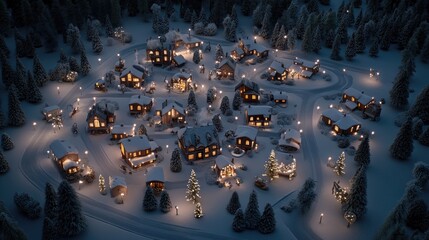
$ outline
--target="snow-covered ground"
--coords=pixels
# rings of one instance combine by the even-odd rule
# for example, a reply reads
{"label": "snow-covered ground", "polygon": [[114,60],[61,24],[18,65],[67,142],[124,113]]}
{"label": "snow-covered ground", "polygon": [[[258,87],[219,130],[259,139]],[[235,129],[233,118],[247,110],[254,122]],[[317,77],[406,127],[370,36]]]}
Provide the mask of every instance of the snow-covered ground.
{"label": "snow-covered ground", "polygon": [[[224,52],[230,51],[235,45],[224,40],[222,30],[214,37],[201,37],[204,42],[211,41],[212,53],[205,53],[202,62],[206,68],[206,74],[199,73],[197,64],[192,63],[192,54],[183,54],[188,61],[185,67],[192,72],[194,81],[201,87],[196,92],[197,102],[200,110],[194,119],[200,124],[211,122],[211,117],[219,112],[220,98],[226,94],[232,102],[234,89],[242,74],[256,82],[266,91],[282,90],[289,94],[288,108],[274,107],[275,111],[297,116],[291,127],[302,130],[302,149],[293,155],[297,160],[297,175],[292,181],[282,177],[270,183],[268,192],[253,187],[254,176],[260,176],[264,170],[264,164],[273,148],[272,139],[278,139],[280,127],[276,125],[276,116],[273,117],[273,128],[257,132],[258,151],[251,156],[246,155],[235,160],[237,165],[245,164],[248,171],[236,170],[243,183],[239,186],[235,185],[230,189],[207,184],[206,178],[214,159],[197,162],[193,165],[184,164],[181,173],[172,173],[169,168],[171,154],[176,146],[177,137],[171,134],[169,129],[157,131],[141,118],[136,118],[128,114],[127,106],[130,96],[140,92],[135,90],[123,94],[111,87],[106,94],[93,89],[94,82],[114,67],[119,52],[126,61],[126,66],[131,68],[135,61],[134,49],[138,49],[140,61],[145,55],[144,47],[147,37],[155,38],[149,23],[142,23],[140,19],[126,17],[123,22],[126,30],[134,35],[134,42],[123,45],[117,41],[111,48],[106,46],[100,57],[87,52],[92,68],[91,73],[73,84],[51,82],[41,89],[45,101],[40,105],[22,104],[27,118],[25,126],[18,128],[7,128],[3,130],[11,136],[15,144],[14,150],[3,152],[11,167],[9,173],[0,177],[1,199],[30,239],[37,239],[41,237],[42,220],[29,220],[20,215],[13,202],[14,192],[27,192],[43,203],[45,182],[58,186],[62,178],[52,160],[47,157],[46,151],[53,139],[66,139],[74,143],[81,155],[96,171],[96,175],[125,177],[129,190],[123,204],[118,204],[108,195],[101,195],[98,190],[98,176],[92,184],[75,185],[89,223],[88,231],[75,239],[107,238],[146,239],[170,239],[174,237],[182,239],[257,239],[266,237],[258,232],[247,230],[242,233],[235,233],[231,226],[233,218],[225,209],[233,191],[237,191],[243,210],[246,206],[250,194],[254,189],[258,196],[260,212],[268,202],[273,206],[277,221],[276,231],[268,237],[275,239],[365,239],[375,234],[389,213],[401,197],[406,183],[412,178],[411,171],[416,161],[428,161],[424,157],[429,149],[415,142],[411,160],[404,162],[393,160],[388,153],[388,149],[399,130],[393,122],[399,112],[384,104],[380,121],[376,122],[361,118],[357,113],[351,113],[361,122],[364,129],[376,133],[370,137],[371,163],[368,169],[367,214],[348,229],[339,204],[331,193],[332,182],[340,180],[343,186],[347,186],[356,169],[352,156],[346,154],[346,175],[339,177],[326,165],[329,156],[336,160],[342,151],[329,135],[322,134],[318,124],[321,111],[338,102],[338,98],[334,100],[325,100],[324,96],[334,95],[351,86],[379,99],[387,98],[400,61],[400,53],[395,50],[380,53],[379,58],[371,58],[364,54],[358,56],[351,62],[344,61],[336,62],[329,59],[330,50],[323,49],[319,55],[305,54],[298,50],[275,53],[271,51],[267,61],[248,66],[238,63],[236,70],[237,80],[208,80],[207,70],[214,68],[214,49],[217,42],[222,45]],[[146,125],[149,137],[155,140],[163,149],[160,154],[164,160],[156,164],[164,169],[167,190],[170,195],[173,206],[179,206],[179,215],[174,210],[165,214],[159,211],[147,213],[142,210],[142,204],[146,178],[144,169],[124,174],[120,168],[123,163],[118,145],[110,143],[110,135],[91,135],[85,131],[87,110],[94,104],[94,96],[97,102],[104,98],[119,104],[116,123]],[[311,79],[295,79],[295,86],[277,85],[260,78],[274,59],[292,59],[297,56],[311,61],[320,59],[322,69],[333,78],[329,82],[322,79],[320,73]],[[310,211],[304,216],[297,210],[289,214],[279,209],[291,200],[309,176],[316,180],[317,198]],[[157,90],[149,97],[174,99],[186,106],[188,94],[169,93],[165,87],[164,79],[173,76],[177,69],[170,71],[154,66],[148,81],[157,83]],[[79,106],[79,112],[70,119],[66,114],[62,130],[53,130],[50,124],[43,121],[40,112],[45,103],[50,105],[57,104],[67,113],[71,110],[70,105]],[[194,205],[185,200],[186,185],[191,169],[195,170],[200,184],[204,217],[196,220],[193,215]],[[413,103],[416,96],[425,85],[425,78],[429,72],[428,67],[416,61],[416,73],[410,83],[415,92],[410,94],[409,102]],[[213,105],[215,110],[211,114],[206,111],[206,90],[213,86],[223,92]],[[222,116],[224,131],[220,135],[221,140],[225,131],[244,123],[243,112],[233,111],[238,118],[230,123]],[[47,69],[53,67],[58,57],[58,53],[47,54],[37,49],[40,58]],[[251,18],[240,15],[240,27],[244,32],[241,36],[252,36]],[[170,28],[185,31],[189,26],[180,21],[171,23]],[[380,70],[381,76],[379,80],[369,78],[369,68]],[[1,89],[2,108],[7,109],[7,95],[5,89]],[[79,134],[74,136],[70,130],[73,123],[78,123]],[[223,155],[230,156],[226,142],[223,146]],[[22,59],[29,70],[33,61]],[[286,155],[278,151],[277,156],[279,160],[285,159]],[[324,213],[323,222],[319,223],[320,213]],[[8,37],[7,42],[11,46],[13,38]],[[69,51],[69,46],[61,46],[65,51]],[[359,140],[351,143],[357,148]],[[86,48],[90,50],[90,45],[85,41]],[[195,121],[188,121],[191,126]]]}

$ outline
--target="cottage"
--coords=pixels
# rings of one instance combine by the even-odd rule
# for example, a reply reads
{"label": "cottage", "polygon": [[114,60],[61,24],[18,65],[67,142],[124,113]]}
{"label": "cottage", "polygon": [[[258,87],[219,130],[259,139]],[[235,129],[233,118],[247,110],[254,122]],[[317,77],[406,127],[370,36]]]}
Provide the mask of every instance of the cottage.
{"label": "cottage", "polygon": [[186,159],[190,161],[196,160],[203,159],[216,156],[220,154],[221,152],[220,144],[217,131],[213,125],[209,125],[205,126],[193,127],[188,127],[179,129],[178,134],[178,143],[179,147],[182,151]]}
{"label": "cottage", "polygon": [[106,92],[107,90],[106,83],[104,79],[99,79],[95,82],[94,87],[94,89],[100,91]]}
{"label": "cottage", "polygon": [[244,58],[246,55],[243,49],[239,47],[237,47],[232,50],[230,55],[233,60],[237,62]]}
{"label": "cottage", "polygon": [[297,130],[288,128],[283,133],[282,131],[278,144],[279,150],[281,150],[287,152],[294,152],[300,149],[301,145],[301,135]]}
{"label": "cottage", "polygon": [[124,138],[131,137],[135,135],[135,126],[133,125],[129,125],[119,124],[121,125],[116,125],[112,126],[110,131],[112,140],[119,140]]}
{"label": "cottage", "polygon": [[256,83],[247,79],[242,79],[240,83],[238,83],[235,87],[235,91],[239,91],[241,96],[243,100],[243,102],[254,103],[255,103],[259,102],[260,98],[259,85]]}
{"label": "cottage", "polygon": [[259,58],[264,58],[268,57],[269,51],[268,49],[261,45],[256,43],[253,41],[248,41],[241,39],[238,44],[239,48],[243,49],[245,55],[253,55],[258,57]]}
{"label": "cottage", "polygon": [[184,92],[188,91],[192,89],[193,89],[192,78],[192,74],[191,74],[184,72],[178,72],[170,79],[169,88],[170,90],[181,93]]}
{"label": "cottage", "polygon": [[249,126],[263,127],[267,127],[271,125],[271,117],[272,107],[268,106],[253,106],[249,105],[245,110],[245,118],[246,124],[251,125]]}
{"label": "cottage", "polygon": [[220,155],[216,157],[215,164],[213,167],[218,177],[222,179],[223,178],[236,176],[235,170],[235,166],[232,162],[232,159],[227,157],[223,155]]}
{"label": "cottage", "polygon": [[275,102],[273,103],[279,104],[286,105],[288,100],[288,96],[285,92],[281,91],[277,92],[272,93],[272,100]]}
{"label": "cottage", "polygon": [[166,65],[170,65],[174,55],[175,55],[175,52],[173,48],[170,44],[165,44],[160,41],[160,39],[150,39],[152,40],[148,40],[147,44],[146,53],[146,59],[151,62],[152,62],[153,65],[159,66]]}
{"label": "cottage", "polygon": [[109,176],[109,184],[111,197],[116,197],[120,196],[122,197],[127,194],[127,185],[124,177],[118,176]]}
{"label": "cottage", "polygon": [[115,107],[111,104],[106,102],[100,102],[93,106],[88,113],[86,121],[87,121],[87,127],[88,131],[92,134],[99,133],[109,133],[110,129],[108,125],[114,123],[116,119],[114,112]]}
{"label": "cottage", "polygon": [[155,112],[155,118],[159,118],[159,124],[164,124],[168,125],[173,124],[181,124],[186,123],[185,118],[185,111],[182,105],[179,103],[175,101],[169,101],[165,99],[158,99],[155,102],[154,108]]}
{"label": "cottage", "polygon": [[272,81],[276,80],[277,81],[283,81],[287,79],[288,70],[286,69],[284,64],[275,60],[274,60],[268,69],[269,77],[268,75],[268,80]]}
{"label": "cottage", "polygon": [[164,190],[165,186],[165,183],[163,169],[162,167],[153,167],[149,169],[148,170],[146,176],[146,185],[147,187],[151,187],[156,193],[158,193]]}
{"label": "cottage", "polygon": [[236,64],[232,63],[229,59],[225,59],[221,62],[220,62],[219,66],[216,71],[216,72],[218,79],[225,78],[233,80],[234,79],[235,65]]}
{"label": "cottage", "polygon": [[153,99],[149,97],[142,95],[132,95],[129,102],[129,111],[131,115],[138,114],[144,114],[150,111],[152,107],[153,103]]}
{"label": "cottage", "polygon": [[176,48],[178,48],[182,45],[185,49],[189,50],[201,47],[203,45],[203,41],[202,41],[199,39],[187,34],[181,34],[180,37],[180,39],[177,39],[175,43]]}
{"label": "cottage", "polygon": [[341,118],[333,124],[333,130],[336,134],[343,135],[349,135],[357,133],[360,129],[361,127],[361,125],[356,119],[349,115],[344,114],[342,118]]}
{"label": "cottage", "polygon": [[186,63],[186,61],[184,57],[182,56],[184,55],[175,55],[174,57],[173,55],[172,61],[172,65],[175,67],[181,67],[185,65]]}
{"label": "cottage", "polygon": [[316,60],[315,62],[299,59],[298,58],[294,60],[294,64],[300,66],[301,72],[300,71],[301,76],[308,78],[310,78],[312,75],[317,73],[318,71],[319,73],[320,64],[319,60]]}
{"label": "cottage", "polygon": [[355,110],[356,108],[359,110],[363,111],[369,105],[373,103],[375,103],[375,99],[359,91],[354,88],[350,87],[344,91],[342,97],[342,101],[345,102],[346,107],[350,109],[351,110]]}
{"label": "cottage", "polygon": [[62,116],[62,110],[56,105],[51,105],[53,106],[48,106],[44,108],[43,107],[42,113],[44,117],[44,118],[47,122],[51,122],[55,120],[53,119],[61,118]]}
{"label": "cottage", "polygon": [[120,84],[125,86],[129,88],[133,88],[138,89],[143,85],[144,78],[143,80],[143,73],[133,68],[132,67],[129,71],[121,76],[120,77]]}
{"label": "cottage", "polygon": [[78,151],[75,146],[70,143],[69,141],[65,140],[55,140],[50,144],[48,153],[49,153],[51,158],[57,162],[63,171],[67,174],[73,174],[78,172],[79,168],[78,164],[79,160]]}
{"label": "cottage", "polygon": [[250,150],[256,148],[257,144],[256,143],[256,138],[258,131],[256,128],[247,126],[238,126],[235,132],[235,140],[236,146],[244,150]]}
{"label": "cottage", "polygon": [[156,158],[155,154],[152,150],[151,145],[146,135],[142,135],[140,136],[135,136],[120,140],[120,148],[122,157],[134,170],[142,166],[155,162]]}
{"label": "cottage", "polygon": [[341,119],[344,115],[336,109],[332,108],[330,108],[322,112],[321,119],[326,125],[331,126],[336,122]]}

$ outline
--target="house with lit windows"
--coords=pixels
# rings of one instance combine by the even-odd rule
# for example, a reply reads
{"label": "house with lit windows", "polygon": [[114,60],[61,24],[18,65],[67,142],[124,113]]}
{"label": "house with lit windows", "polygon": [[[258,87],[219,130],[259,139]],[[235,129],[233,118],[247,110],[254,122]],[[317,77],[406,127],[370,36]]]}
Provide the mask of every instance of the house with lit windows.
{"label": "house with lit windows", "polygon": [[235,132],[235,142],[236,146],[244,150],[250,150],[254,149],[257,145],[256,141],[256,137],[258,132],[258,129],[253,127],[240,125],[242,126],[238,126]]}
{"label": "house with lit windows", "polygon": [[279,140],[278,145],[279,150],[281,150],[285,152],[294,152],[300,149],[301,147],[301,133],[295,129],[289,128],[282,132]]}
{"label": "house with lit windows", "polygon": [[285,92],[281,91],[276,92],[272,93],[272,101],[277,104],[279,104],[286,105],[288,101],[288,96]]}
{"label": "house with lit windows", "polygon": [[159,98],[155,100],[154,108],[154,115],[155,123],[158,124],[164,124],[168,125],[175,124],[182,124],[186,122],[185,119],[185,112],[186,114],[184,107],[179,103],[175,101],[164,99]]}
{"label": "house with lit windows", "polygon": [[244,114],[245,116],[245,120],[246,124],[250,126],[263,127],[267,127],[271,126],[271,119],[272,107],[263,105],[259,106],[253,106],[249,105],[245,110]]}
{"label": "house with lit windows", "polygon": [[153,65],[158,66],[163,66],[170,65],[175,54],[173,47],[170,43],[162,43],[159,38],[155,39],[152,39],[147,41],[146,55],[146,60],[152,62]]}
{"label": "house with lit windows", "polygon": [[232,63],[229,59],[225,59],[220,62],[218,67],[216,70],[216,72],[218,79],[229,79],[233,80],[234,79],[235,67],[235,63]]}
{"label": "house with lit windows", "polygon": [[189,161],[204,159],[216,156],[221,154],[220,142],[219,141],[218,134],[215,127],[212,125],[208,125],[204,126],[192,127],[187,127],[179,129],[178,134],[178,145],[186,159]]}
{"label": "house with lit windows", "polygon": [[301,76],[305,78],[311,78],[314,74],[318,73],[320,68],[320,64],[319,60],[317,60],[314,62],[306,60],[296,58],[293,63],[294,66],[291,67],[291,70]]}
{"label": "house with lit windows", "polygon": [[232,59],[237,62],[244,58],[246,55],[243,49],[239,47],[234,48],[231,52],[231,54],[230,54]]}
{"label": "house with lit windows", "polygon": [[239,91],[242,98],[242,101],[246,103],[258,103],[260,99],[259,85],[256,83],[247,79],[242,79],[235,87],[235,91]]}
{"label": "house with lit windows", "polygon": [[288,69],[289,65],[287,68],[285,65],[285,64],[278,61],[274,60],[269,67],[268,70],[269,75],[268,76],[268,80],[273,81],[283,81],[287,79]]}
{"label": "house with lit windows", "polygon": [[178,37],[175,41],[175,48],[183,47],[188,50],[189,50],[202,47],[203,43],[203,41],[193,36],[188,35],[190,34],[179,34],[179,39]]}
{"label": "house with lit windows", "polygon": [[165,182],[163,168],[161,167],[152,167],[148,169],[146,176],[146,185],[147,187],[151,187],[154,191],[154,192],[159,194],[159,193],[163,191],[165,187]]}
{"label": "house with lit windows", "polygon": [[68,175],[78,173],[79,169],[79,165],[78,164],[79,160],[78,151],[75,146],[68,141],[66,140],[54,140],[49,146],[49,152],[48,150],[49,155],[54,161],[58,163],[61,169]]}
{"label": "house with lit windows", "polygon": [[136,169],[145,165],[153,163],[156,161],[156,156],[146,135],[142,135],[140,136],[136,136],[127,138],[120,140],[120,147],[121,155],[125,162],[134,169]]}
{"label": "house with lit windows", "polygon": [[223,155],[220,155],[216,157],[215,164],[212,168],[216,173],[218,178],[223,178],[232,177],[236,176],[235,167],[234,163],[232,163],[232,159]]}
{"label": "house with lit windows", "polygon": [[342,99],[348,109],[353,110],[357,109],[362,111],[363,110],[369,105],[375,102],[375,99],[354,88],[350,87],[343,92]]}
{"label": "house with lit windows", "polygon": [[360,122],[353,117],[351,115],[340,112],[336,109],[331,108],[326,110],[322,113],[321,119],[326,125],[331,126],[334,133],[340,135],[351,135],[356,133],[361,129],[361,125]]}
{"label": "house with lit windows", "polygon": [[142,95],[132,95],[134,96],[131,96],[128,106],[129,104],[129,111],[131,115],[138,114],[144,114],[150,111],[153,105],[153,103],[152,98]]}
{"label": "house with lit windows", "polygon": [[143,77],[143,73],[133,68],[132,67],[129,71],[124,74],[120,76],[120,84],[125,86],[129,88],[133,88],[138,89],[143,85],[144,78]]}
{"label": "house with lit windows", "polygon": [[333,124],[343,117],[343,113],[339,112],[337,109],[333,108],[330,108],[322,112],[321,119],[325,124],[329,126],[333,126]]}
{"label": "house with lit windows", "polygon": [[128,195],[127,194],[127,185],[124,177],[118,176],[109,176],[109,184],[111,197],[115,197]]}
{"label": "house with lit windows", "polygon": [[269,50],[262,45],[257,43],[256,42],[252,40],[252,41],[241,39],[240,39],[238,43],[238,47],[242,49],[245,55],[251,55],[255,56],[259,58],[264,58],[268,57],[269,51]]}
{"label": "house with lit windows", "polygon": [[191,74],[184,72],[178,72],[170,79],[169,88],[172,91],[181,93],[189,91],[195,87],[193,87],[192,78],[192,74]]}
{"label": "house with lit windows", "polygon": [[112,141],[113,140],[119,140],[125,138],[130,137],[135,135],[135,127],[134,125],[130,125],[118,124],[120,125],[116,125],[112,126],[110,132]]}

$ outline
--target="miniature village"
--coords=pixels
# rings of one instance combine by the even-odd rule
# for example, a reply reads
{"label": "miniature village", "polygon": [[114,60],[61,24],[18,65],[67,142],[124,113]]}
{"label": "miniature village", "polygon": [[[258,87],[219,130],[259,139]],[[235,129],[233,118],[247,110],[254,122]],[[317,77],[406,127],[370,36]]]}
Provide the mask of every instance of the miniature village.
{"label": "miniature village", "polygon": [[[121,236],[130,239],[239,239],[257,239],[268,237],[275,239],[381,239],[427,239],[429,232],[428,190],[429,164],[425,156],[429,145],[428,108],[429,88],[424,81],[429,55],[428,20],[429,4],[424,1],[359,1],[311,0],[171,1],[69,1],[6,1],[0,3],[0,56],[2,80],[0,106],[1,147],[0,158],[0,213],[0,239],[84,239]],[[405,26],[396,38],[393,27]],[[36,12],[29,15],[31,6]]]}

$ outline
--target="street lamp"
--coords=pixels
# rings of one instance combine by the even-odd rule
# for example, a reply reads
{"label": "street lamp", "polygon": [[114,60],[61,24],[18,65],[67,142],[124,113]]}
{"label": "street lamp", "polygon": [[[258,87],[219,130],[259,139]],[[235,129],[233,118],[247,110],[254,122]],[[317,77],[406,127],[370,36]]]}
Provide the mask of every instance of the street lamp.
{"label": "street lamp", "polygon": [[33,128],[35,131],[37,123],[35,122],[33,122]]}
{"label": "street lamp", "polygon": [[175,208],[176,210],[176,215],[179,215],[179,208],[176,204]]}
{"label": "street lamp", "polygon": [[322,212],[320,215],[319,224],[323,223],[322,222],[322,220],[324,215]]}
{"label": "street lamp", "polygon": [[79,106],[80,98],[77,98],[77,102]]}
{"label": "street lamp", "polygon": [[79,180],[79,191],[81,188],[81,186],[83,182],[82,180]]}
{"label": "street lamp", "polygon": [[84,150],[86,151],[84,152],[86,161],[88,161],[88,150]]}
{"label": "street lamp", "polygon": [[121,198],[121,202],[123,205],[124,201],[124,197],[123,199],[124,196],[124,193],[122,193],[120,194]]}
{"label": "street lamp", "polygon": [[188,37],[191,38],[191,28],[189,28],[188,31]]}
{"label": "street lamp", "polygon": [[94,102],[94,106],[96,103],[96,97],[93,97]]}
{"label": "street lamp", "polygon": [[79,90],[80,88],[81,97],[82,95],[82,87],[80,85]]}
{"label": "street lamp", "polygon": [[166,151],[168,154],[168,145],[166,145]]}
{"label": "street lamp", "polygon": [[60,93],[60,87],[58,85],[57,90],[59,96]]}

